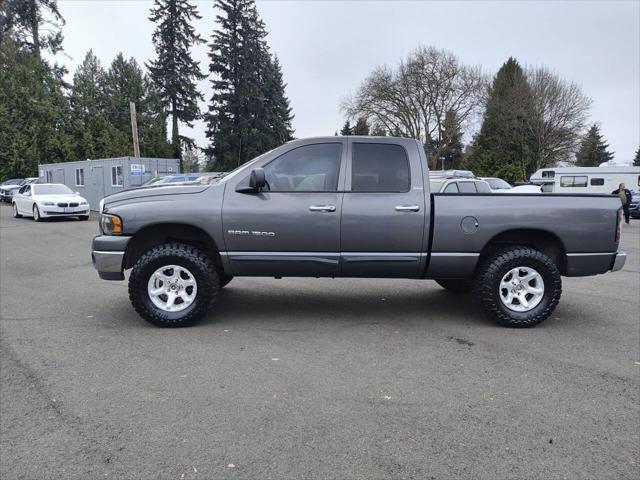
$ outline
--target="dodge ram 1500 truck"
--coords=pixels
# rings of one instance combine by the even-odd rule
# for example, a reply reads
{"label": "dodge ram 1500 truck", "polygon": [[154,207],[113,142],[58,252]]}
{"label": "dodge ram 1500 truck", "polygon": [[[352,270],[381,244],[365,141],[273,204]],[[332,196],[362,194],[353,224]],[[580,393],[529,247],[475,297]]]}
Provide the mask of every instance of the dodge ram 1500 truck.
{"label": "dodge ram 1500 truck", "polygon": [[164,327],[191,326],[207,312],[220,290],[236,276],[366,277],[432,279],[445,288],[458,293],[474,290],[487,315],[503,326],[530,327],[550,317],[561,296],[561,276],[587,276],[621,269],[627,256],[618,250],[621,222],[620,199],[606,195],[503,194],[481,193],[434,194],[429,191],[429,172],[424,151],[419,141],[403,138],[350,136],[293,140],[246,163],[211,185],[170,185],[125,191],[108,196],[100,203],[99,222],[101,234],[93,239],[92,261],[102,279],[123,281],[125,269],[131,269],[128,290],[134,309],[152,324]]}

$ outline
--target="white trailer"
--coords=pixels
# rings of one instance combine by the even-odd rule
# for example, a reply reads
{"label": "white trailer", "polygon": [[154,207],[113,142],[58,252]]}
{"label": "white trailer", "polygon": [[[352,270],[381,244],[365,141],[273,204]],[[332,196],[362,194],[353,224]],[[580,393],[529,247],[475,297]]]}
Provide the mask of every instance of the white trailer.
{"label": "white trailer", "polygon": [[640,167],[625,166],[605,167],[569,167],[547,168],[536,171],[530,178],[531,183],[543,186],[543,191],[558,193],[592,193],[609,194],[618,188],[620,183],[624,183],[627,188],[632,191],[640,191]]}

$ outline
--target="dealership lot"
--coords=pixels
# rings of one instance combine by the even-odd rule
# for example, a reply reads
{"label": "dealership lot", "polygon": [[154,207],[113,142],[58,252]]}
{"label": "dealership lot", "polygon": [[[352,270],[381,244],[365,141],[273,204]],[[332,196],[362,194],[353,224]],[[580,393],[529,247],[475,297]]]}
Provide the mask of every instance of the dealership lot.
{"label": "dealership lot", "polygon": [[471,297],[447,293],[431,281],[236,278],[224,290],[215,309],[197,327],[177,330],[156,329],[137,316],[128,301],[126,283],[100,281],[90,263],[90,240],[97,231],[96,221],[59,220],[36,223],[29,219],[12,219],[9,206],[0,206],[0,352],[0,478],[18,478],[298,478],[637,478],[640,458],[640,221],[623,228],[622,249],[631,254],[623,271],[602,276],[564,279],[564,294],[554,316],[538,327],[526,330],[501,329],[485,318]]}

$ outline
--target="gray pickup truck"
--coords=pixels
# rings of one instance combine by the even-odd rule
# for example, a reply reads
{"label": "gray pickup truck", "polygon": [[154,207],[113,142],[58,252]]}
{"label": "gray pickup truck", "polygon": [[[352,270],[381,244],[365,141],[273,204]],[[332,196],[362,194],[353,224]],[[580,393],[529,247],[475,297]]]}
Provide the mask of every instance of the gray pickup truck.
{"label": "gray pickup truck", "polygon": [[594,275],[621,269],[627,256],[618,250],[621,222],[620,202],[617,197],[601,195],[507,194],[478,193],[434,194],[429,191],[429,173],[423,148],[417,140],[403,138],[350,136],[313,138],[292,141],[250,161],[214,183],[141,188],[110,195],[101,202],[99,214],[100,235],[93,239],[92,259],[101,279],[124,280],[124,270],[131,269],[128,294],[135,310],[152,324],[164,327],[189,326],[201,318],[216,300],[217,292],[236,276],[301,277],[364,277],[433,279],[446,289],[456,292],[474,291],[488,316],[503,326],[530,327],[551,316],[561,296],[561,277]]}

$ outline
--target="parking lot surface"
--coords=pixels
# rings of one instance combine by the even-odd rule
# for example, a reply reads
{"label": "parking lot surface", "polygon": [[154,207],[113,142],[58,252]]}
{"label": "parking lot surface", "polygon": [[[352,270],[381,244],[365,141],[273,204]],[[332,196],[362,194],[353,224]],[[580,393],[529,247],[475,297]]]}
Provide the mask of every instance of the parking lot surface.
{"label": "parking lot surface", "polygon": [[90,263],[90,240],[97,231],[96,221],[61,220],[36,223],[29,219],[12,219],[9,206],[0,206],[0,354],[0,479],[174,478],[179,479],[232,478],[438,478],[616,479],[638,478],[640,450],[640,221],[624,227],[621,247],[631,255],[623,271],[595,277],[563,279],[563,296],[554,316],[533,330],[501,329],[485,318],[471,296],[449,294],[431,281],[392,280],[235,278],[223,291],[214,310],[197,327],[175,330],[154,328],[138,317],[130,305],[125,282],[100,281]]}

